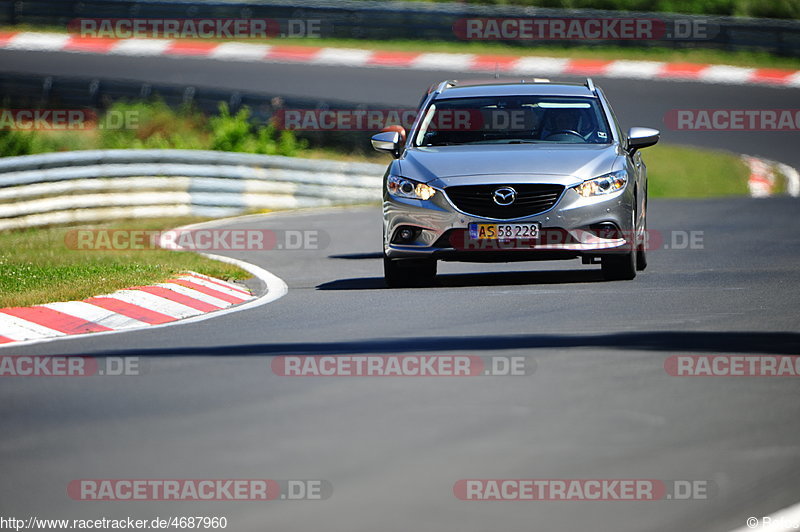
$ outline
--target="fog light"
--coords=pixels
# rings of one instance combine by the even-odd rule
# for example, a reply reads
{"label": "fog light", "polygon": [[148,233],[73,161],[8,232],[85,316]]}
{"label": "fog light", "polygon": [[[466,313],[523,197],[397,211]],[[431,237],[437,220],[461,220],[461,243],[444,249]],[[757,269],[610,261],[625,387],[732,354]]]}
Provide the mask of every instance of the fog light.
{"label": "fog light", "polygon": [[406,244],[411,243],[416,240],[419,236],[421,232],[419,228],[408,226],[403,226],[398,228],[394,235],[393,242],[394,243]]}
{"label": "fog light", "polygon": [[617,225],[611,222],[601,222],[603,223],[594,224],[589,227],[590,232],[594,233],[597,237],[605,239],[617,239],[622,238],[622,234]]}

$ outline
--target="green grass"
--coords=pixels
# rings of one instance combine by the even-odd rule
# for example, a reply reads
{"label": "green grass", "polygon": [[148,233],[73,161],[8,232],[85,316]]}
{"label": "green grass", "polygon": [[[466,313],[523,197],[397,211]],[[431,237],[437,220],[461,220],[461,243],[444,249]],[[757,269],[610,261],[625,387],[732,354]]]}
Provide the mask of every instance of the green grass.
{"label": "green grass", "polygon": [[[594,45],[586,46],[537,45],[529,46],[517,46],[501,42],[473,41],[378,40],[323,38],[262,39],[261,40],[249,39],[240,41],[247,43],[298,46],[320,46],[415,52],[438,52],[534,56],[613,60],[617,59],[630,60],[645,60],[675,62],[723,64],[746,67],[769,68],[800,69],[800,58],[777,56],[766,52],[750,51],[732,51],[697,48],[675,48],[654,46],[645,48]],[[0,31],[41,31],[67,33],[63,27],[35,27],[27,25],[1,27]]]}
{"label": "green grass", "polygon": [[642,151],[643,157],[648,170],[649,194],[650,198],[698,198],[743,195],[748,193],[747,181],[749,176],[749,169],[738,156],[725,152],[664,144],[660,144]]}
{"label": "green grass", "polygon": [[[134,251],[81,251],[69,249],[65,240],[68,231],[75,228],[54,227],[0,232],[0,307],[23,306],[59,301],[79,300],[133,286],[162,282],[182,272],[189,270],[228,280],[246,279],[251,275],[234,266],[208,259],[195,253],[160,250]],[[200,220],[195,218],[176,218],[172,219],[127,220],[99,226],[82,226],[78,228],[106,228],[152,230],[172,228]]]}

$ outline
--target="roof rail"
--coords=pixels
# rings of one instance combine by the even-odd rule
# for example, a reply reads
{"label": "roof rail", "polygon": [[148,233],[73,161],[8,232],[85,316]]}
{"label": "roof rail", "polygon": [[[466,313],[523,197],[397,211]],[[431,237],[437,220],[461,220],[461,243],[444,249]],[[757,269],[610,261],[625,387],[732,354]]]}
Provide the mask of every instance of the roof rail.
{"label": "roof rail", "polygon": [[591,92],[595,93],[595,87],[591,77],[587,77],[585,82],[584,84]]}
{"label": "roof rail", "polygon": [[441,82],[435,91],[440,93],[447,89],[456,85],[458,84],[457,80],[448,80]]}

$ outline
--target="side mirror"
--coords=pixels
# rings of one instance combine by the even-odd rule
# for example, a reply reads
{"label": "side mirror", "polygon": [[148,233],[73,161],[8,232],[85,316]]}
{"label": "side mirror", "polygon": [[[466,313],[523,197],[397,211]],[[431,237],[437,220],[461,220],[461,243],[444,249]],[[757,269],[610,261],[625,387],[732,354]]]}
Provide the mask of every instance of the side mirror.
{"label": "side mirror", "polygon": [[380,131],[383,132],[392,132],[397,131],[400,135],[400,141],[401,143],[405,142],[406,138],[406,131],[404,127],[400,125],[391,125],[387,126]]}
{"label": "side mirror", "polygon": [[627,141],[629,150],[632,150],[644,148],[655,145],[659,141],[660,135],[660,131],[654,129],[642,127],[633,127],[629,129]]}
{"label": "side mirror", "polygon": [[384,132],[374,135],[371,139],[371,143],[374,149],[377,151],[389,153],[395,158],[399,157],[400,144],[401,138],[400,133],[396,131],[392,131],[388,132]]}

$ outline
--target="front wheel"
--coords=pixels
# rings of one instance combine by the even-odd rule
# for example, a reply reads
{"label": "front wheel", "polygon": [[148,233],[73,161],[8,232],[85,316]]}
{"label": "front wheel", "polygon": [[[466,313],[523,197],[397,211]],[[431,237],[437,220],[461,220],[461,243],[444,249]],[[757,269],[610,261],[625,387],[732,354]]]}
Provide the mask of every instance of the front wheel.
{"label": "front wheel", "polygon": [[644,217],[643,227],[644,233],[641,242],[637,245],[636,267],[638,271],[644,271],[647,266],[647,255],[646,251],[649,244],[649,234],[647,231],[647,210],[645,206],[643,219]]}
{"label": "front wheel", "polygon": [[644,243],[639,244],[636,254],[637,254],[636,259],[636,263],[637,263],[636,267],[638,271],[642,271],[646,269],[647,265],[646,242],[642,242]]}
{"label": "front wheel", "polygon": [[624,254],[616,255],[607,255],[602,258],[601,265],[603,276],[605,280],[631,280],[636,277],[637,267],[637,259],[638,252],[635,250]]}
{"label": "front wheel", "polygon": [[437,270],[437,263],[435,259],[407,259],[403,260],[393,259],[384,256],[384,275],[387,286],[392,288],[428,286],[432,284],[435,278]]}

